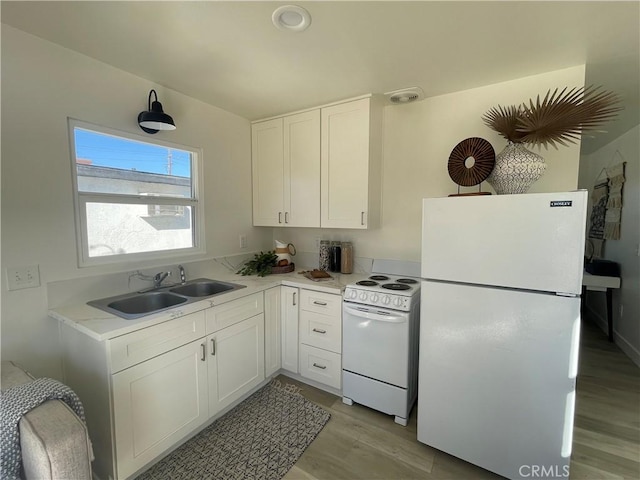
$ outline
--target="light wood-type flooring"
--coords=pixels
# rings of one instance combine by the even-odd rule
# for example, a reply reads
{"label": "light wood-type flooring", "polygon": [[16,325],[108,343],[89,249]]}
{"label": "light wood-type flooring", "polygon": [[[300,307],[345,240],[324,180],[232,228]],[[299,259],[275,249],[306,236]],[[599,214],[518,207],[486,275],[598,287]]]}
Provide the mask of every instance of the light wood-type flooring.
{"label": "light wood-type flooring", "polygon": [[[416,407],[412,413],[408,427],[395,424],[393,418],[359,405],[348,406],[342,403],[341,398],[280,375],[280,381],[299,384],[305,397],[331,412],[331,419],[316,439],[287,474],[285,480],[308,479],[485,479],[501,477],[416,441]],[[604,332],[588,321],[584,321],[582,327],[580,366],[578,379],[573,449],[570,472],[570,479],[640,479],[640,369],[613,344],[608,342]]]}

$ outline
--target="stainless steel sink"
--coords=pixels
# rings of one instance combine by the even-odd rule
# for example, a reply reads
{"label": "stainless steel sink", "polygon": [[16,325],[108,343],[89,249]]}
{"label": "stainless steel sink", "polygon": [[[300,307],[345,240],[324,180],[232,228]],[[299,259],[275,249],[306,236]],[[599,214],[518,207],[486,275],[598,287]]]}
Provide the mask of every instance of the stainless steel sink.
{"label": "stainless steel sink", "polygon": [[246,287],[245,285],[223,282],[205,278],[193,280],[181,285],[170,285],[149,291],[132,293],[90,301],[87,304],[120,317],[128,320],[135,319],[175,307],[191,303],[228,292]]}
{"label": "stainless steel sink", "polygon": [[144,314],[157,311],[187,302],[187,299],[181,296],[166,292],[159,292],[150,292],[114,301],[108,304],[108,307],[126,314]]}
{"label": "stainless steel sink", "polygon": [[217,281],[205,279],[197,279],[186,284],[171,288],[169,291],[171,292],[190,297],[205,297],[219,294],[228,291],[236,289],[238,287],[242,288],[243,286]]}

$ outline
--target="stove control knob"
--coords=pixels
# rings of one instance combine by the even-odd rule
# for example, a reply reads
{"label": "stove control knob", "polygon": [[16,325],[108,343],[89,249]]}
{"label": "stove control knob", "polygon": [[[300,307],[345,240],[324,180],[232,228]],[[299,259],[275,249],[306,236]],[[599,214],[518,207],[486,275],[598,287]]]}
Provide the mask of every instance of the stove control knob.
{"label": "stove control knob", "polygon": [[382,303],[386,305],[389,304],[391,300],[389,296],[387,295],[385,295],[382,299]]}
{"label": "stove control knob", "polygon": [[367,298],[367,294],[366,292],[362,292],[360,295],[360,299],[363,301],[365,301]]}
{"label": "stove control knob", "polygon": [[357,292],[355,290],[351,290],[347,292],[346,297],[350,299],[355,299],[357,296]]}
{"label": "stove control knob", "polygon": [[376,303],[380,300],[379,299],[378,295],[374,293],[371,297],[371,301],[374,303]]}
{"label": "stove control knob", "polygon": [[402,298],[400,297],[396,297],[393,302],[394,305],[397,306],[401,306],[402,304]]}

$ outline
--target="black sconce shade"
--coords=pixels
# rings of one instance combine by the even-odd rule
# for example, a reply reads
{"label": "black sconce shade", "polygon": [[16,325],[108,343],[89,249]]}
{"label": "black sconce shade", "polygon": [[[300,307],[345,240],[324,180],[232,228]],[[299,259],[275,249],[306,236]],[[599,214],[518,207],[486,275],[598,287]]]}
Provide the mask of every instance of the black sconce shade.
{"label": "black sconce shade", "polygon": [[[149,94],[148,103],[148,111],[141,112],[138,116],[138,122],[141,129],[147,133],[154,134],[161,130],[175,130],[176,128],[175,124],[171,116],[163,112],[162,105],[157,99],[157,95],[156,91],[152,89]],[[155,99],[152,103],[151,99],[152,93],[155,97]]]}

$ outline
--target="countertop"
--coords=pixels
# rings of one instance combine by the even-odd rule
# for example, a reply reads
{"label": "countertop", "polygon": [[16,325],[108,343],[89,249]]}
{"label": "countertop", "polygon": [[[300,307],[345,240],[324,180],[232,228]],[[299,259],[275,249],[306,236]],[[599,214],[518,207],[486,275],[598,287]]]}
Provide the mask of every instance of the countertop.
{"label": "countertop", "polygon": [[290,286],[309,289],[322,292],[341,295],[346,286],[367,277],[369,274],[343,274],[331,273],[332,278],[320,281],[313,281],[306,278],[300,273],[303,269],[285,274],[269,275],[264,277],[250,276],[243,276],[232,273],[218,273],[207,278],[240,284],[247,287],[202,300],[132,320],[127,320],[95,308],[84,303],[59,307],[49,310],[48,315],[98,341],[102,341],[117,337],[140,329],[145,328],[179,317],[218,305],[280,285]]}

